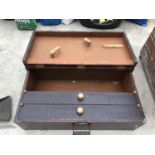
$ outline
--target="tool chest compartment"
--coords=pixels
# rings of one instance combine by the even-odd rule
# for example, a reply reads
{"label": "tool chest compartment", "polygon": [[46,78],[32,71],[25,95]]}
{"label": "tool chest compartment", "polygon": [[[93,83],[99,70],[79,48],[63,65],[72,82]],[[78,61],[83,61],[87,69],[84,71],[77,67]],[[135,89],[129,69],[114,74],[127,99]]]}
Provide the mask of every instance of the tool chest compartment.
{"label": "tool chest compartment", "polygon": [[[36,68],[49,67],[53,68],[54,67],[80,67],[91,68],[98,67],[102,69],[128,69],[132,71],[137,62],[136,58],[133,53],[133,51],[125,33],[121,32],[34,32],[30,40],[30,42],[24,57],[23,62],[27,69]],[[50,53],[51,49],[58,46],[62,47],[61,48],[61,54],[54,59],[51,58]],[[85,46],[83,39],[87,37],[90,39],[92,43],[90,47]],[[122,48],[104,48],[105,45],[122,45]]]}
{"label": "tool chest compartment", "polygon": [[[145,119],[140,101],[139,100],[138,95],[133,79],[132,74],[127,72],[119,71],[114,74],[112,71],[93,70],[81,71],[71,70],[67,70],[63,71],[57,70],[43,69],[45,70],[37,70],[28,73],[18,111],[18,115],[16,117],[16,122],[25,129],[57,129],[61,130],[66,129],[73,129],[73,123],[86,122],[90,124],[90,130],[97,129],[99,130],[104,129],[134,129],[138,127],[144,123]],[[78,107],[82,107],[84,111],[82,115],[78,115],[76,111]],[[84,95],[84,99],[81,101],[78,100],[78,95],[81,91]]]}
{"label": "tool chest compartment", "polygon": [[[73,134],[90,134],[91,130],[133,130],[145,123],[145,118],[133,77],[131,72],[136,64],[136,60],[125,34],[123,33],[100,33],[92,32],[88,33],[82,32],[57,32],[34,32],[23,61],[28,72],[23,89],[15,117],[15,122],[25,130],[33,129],[72,130],[73,130]],[[61,53],[52,59],[49,54],[51,49],[57,46],[61,46]],[[91,46],[87,47],[83,42],[84,36],[91,40]],[[102,47],[103,44],[107,44],[105,48]]]}

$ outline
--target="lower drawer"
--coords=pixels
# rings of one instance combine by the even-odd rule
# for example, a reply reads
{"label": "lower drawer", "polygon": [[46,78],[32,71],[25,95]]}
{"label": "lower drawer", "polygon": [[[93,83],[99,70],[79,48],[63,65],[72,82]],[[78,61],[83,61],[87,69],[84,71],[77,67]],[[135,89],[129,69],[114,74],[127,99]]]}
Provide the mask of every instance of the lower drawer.
{"label": "lower drawer", "polygon": [[[50,76],[45,76],[46,74],[39,73],[34,73],[30,72],[27,77],[15,118],[15,122],[20,126],[25,129],[36,129],[69,130],[73,130],[73,134],[86,134],[90,133],[90,130],[131,130],[135,129],[145,123],[145,117],[143,111],[133,79],[132,74],[128,73],[119,74],[114,76],[109,76],[113,74],[108,72],[106,73],[100,71],[92,74],[88,71],[82,71],[78,76],[72,73],[67,77],[59,76],[56,78],[54,74]],[[83,93],[83,98],[79,100],[79,92]],[[89,74],[89,76],[85,77]]]}

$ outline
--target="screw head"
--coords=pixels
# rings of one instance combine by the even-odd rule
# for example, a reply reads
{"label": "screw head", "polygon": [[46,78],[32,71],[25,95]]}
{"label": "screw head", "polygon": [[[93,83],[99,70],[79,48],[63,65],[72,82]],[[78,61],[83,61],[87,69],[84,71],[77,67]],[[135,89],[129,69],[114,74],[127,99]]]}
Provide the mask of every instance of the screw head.
{"label": "screw head", "polygon": [[20,106],[23,106],[24,105],[23,102],[20,102]]}
{"label": "screw head", "polygon": [[135,129],[138,128],[138,125],[135,125]]}
{"label": "screw head", "polygon": [[138,92],[136,90],[132,92],[135,94]]}
{"label": "screw head", "polygon": [[84,108],[80,106],[78,107],[77,107],[76,111],[78,115],[82,115],[84,112]]}
{"label": "screw head", "polygon": [[81,101],[84,99],[84,94],[83,93],[79,93],[78,96],[78,100]]}
{"label": "screw head", "polygon": [[145,120],[144,118],[143,123],[146,123],[146,119]]}
{"label": "screw head", "polygon": [[27,90],[24,90],[24,93],[27,93]]}

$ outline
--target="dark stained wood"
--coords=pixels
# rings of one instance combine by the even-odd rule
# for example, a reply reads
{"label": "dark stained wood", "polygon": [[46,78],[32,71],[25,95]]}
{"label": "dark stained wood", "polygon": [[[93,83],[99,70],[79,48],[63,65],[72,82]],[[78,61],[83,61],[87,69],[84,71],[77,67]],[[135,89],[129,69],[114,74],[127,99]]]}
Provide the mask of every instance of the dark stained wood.
{"label": "dark stained wood", "polygon": [[144,49],[141,51],[141,59],[142,65],[146,74],[146,76],[148,80],[148,82],[152,91],[152,93],[155,99],[155,70],[150,58],[147,51],[146,52],[146,48],[142,48]]}
{"label": "dark stained wood", "polygon": [[[24,105],[20,107],[18,115],[16,119],[19,123],[19,124],[23,122],[30,123],[34,122],[42,125],[37,129],[43,129],[43,123],[49,123],[51,128],[55,129],[55,124],[60,124],[60,128],[56,128],[60,130],[65,129],[67,123],[70,128],[67,129],[72,129],[72,123],[77,122],[86,122],[91,124],[92,129],[95,129],[96,126],[100,126],[100,129],[107,129],[106,124],[114,123],[113,129],[124,129],[127,123],[131,125],[129,129],[134,129],[136,128],[144,123],[144,116],[141,107],[137,107],[137,102],[136,95],[132,93],[87,93],[86,91],[85,95],[87,96],[86,100],[82,101],[83,102],[78,102],[76,98],[76,93],[58,93],[36,92],[29,92],[25,94],[23,99]],[[86,110],[82,116],[77,115],[76,110],[77,106],[81,106]],[[33,129],[31,126],[27,125],[28,126],[23,128],[27,129]],[[121,122],[122,126],[118,127]]]}
{"label": "dark stained wood", "polygon": [[27,92],[28,91],[78,91],[86,91],[107,92],[133,92],[135,91],[131,81],[130,73],[119,71],[114,72],[112,71],[92,70],[64,70],[58,69],[60,70],[54,69],[45,69],[41,70],[35,70],[30,72],[29,75],[26,87]]}
{"label": "dark stained wood", "polygon": [[[36,32],[33,33],[23,60],[25,66],[28,71],[21,95],[15,118],[15,123],[27,130],[31,129],[34,130],[42,129],[65,130],[73,130],[73,134],[90,134],[90,130],[133,130],[142,125],[146,122],[142,107],[134,81],[133,77],[131,73],[136,65],[137,61],[130,44],[125,33],[121,32],[48,32]],[[61,61],[57,61],[57,63],[40,63],[28,64],[28,59],[32,53],[32,47],[37,37],[53,37],[61,39],[61,44],[64,36],[64,40],[69,37],[87,37],[94,37],[95,39],[99,37],[115,37],[116,40],[124,43],[126,53],[120,54],[121,58],[119,56],[118,60],[109,61],[109,64],[99,62],[90,60],[95,58],[90,56],[89,62],[71,64],[70,62],[64,63]],[[77,115],[77,108],[81,106],[84,110],[82,115]],[[80,101],[77,99],[79,92],[84,93],[84,99]],[[119,61],[123,57],[122,63],[120,66]],[[38,62],[41,55],[39,55],[39,59],[34,61]],[[74,59],[76,63],[75,56]]]}
{"label": "dark stained wood", "polygon": [[155,99],[155,28],[150,35],[141,51],[141,55],[140,56],[142,64],[143,67],[146,74],[146,76],[148,80],[148,82],[152,91],[152,93]]}
{"label": "dark stained wood", "polygon": [[[74,129],[74,123],[85,123],[85,122],[89,124],[90,130],[100,130],[107,129],[120,130],[124,129],[132,130],[140,126],[145,123],[145,118],[141,104],[137,93],[133,93],[136,90],[133,79],[131,74],[124,74],[124,79],[122,78],[119,80],[125,81],[131,85],[130,87],[124,85],[125,90],[121,92],[117,93],[113,92],[84,92],[86,98],[80,102],[77,98],[78,91],[70,92],[65,92],[59,91],[61,92],[43,91],[38,90],[33,91],[33,88],[25,86],[24,90],[27,92],[23,92],[23,97],[21,98],[22,106],[19,106],[16,115],[15,122],[23,128],[26,129],[46,129],[69,130]],[[84,114],[80,116],[76,114],[76,108],[80,106],[84,107]],[[80,132],[83,131],[83,125],[80,125],[78,128]],[[30,74],[26,80],[26,84],[30,80],[29,77],[33,79]],[[25,89],[28,88],[28,90]]]}

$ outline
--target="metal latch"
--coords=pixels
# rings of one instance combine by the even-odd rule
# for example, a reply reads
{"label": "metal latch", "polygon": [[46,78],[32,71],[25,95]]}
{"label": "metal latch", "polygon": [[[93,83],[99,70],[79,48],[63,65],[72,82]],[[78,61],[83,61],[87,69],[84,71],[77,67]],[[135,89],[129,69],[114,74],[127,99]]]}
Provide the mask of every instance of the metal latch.
{"label": "metal latch", "polygon": [[90,135],[90,123],[84,122],[76,122],[78,123],[73,123],[73,135]]}

